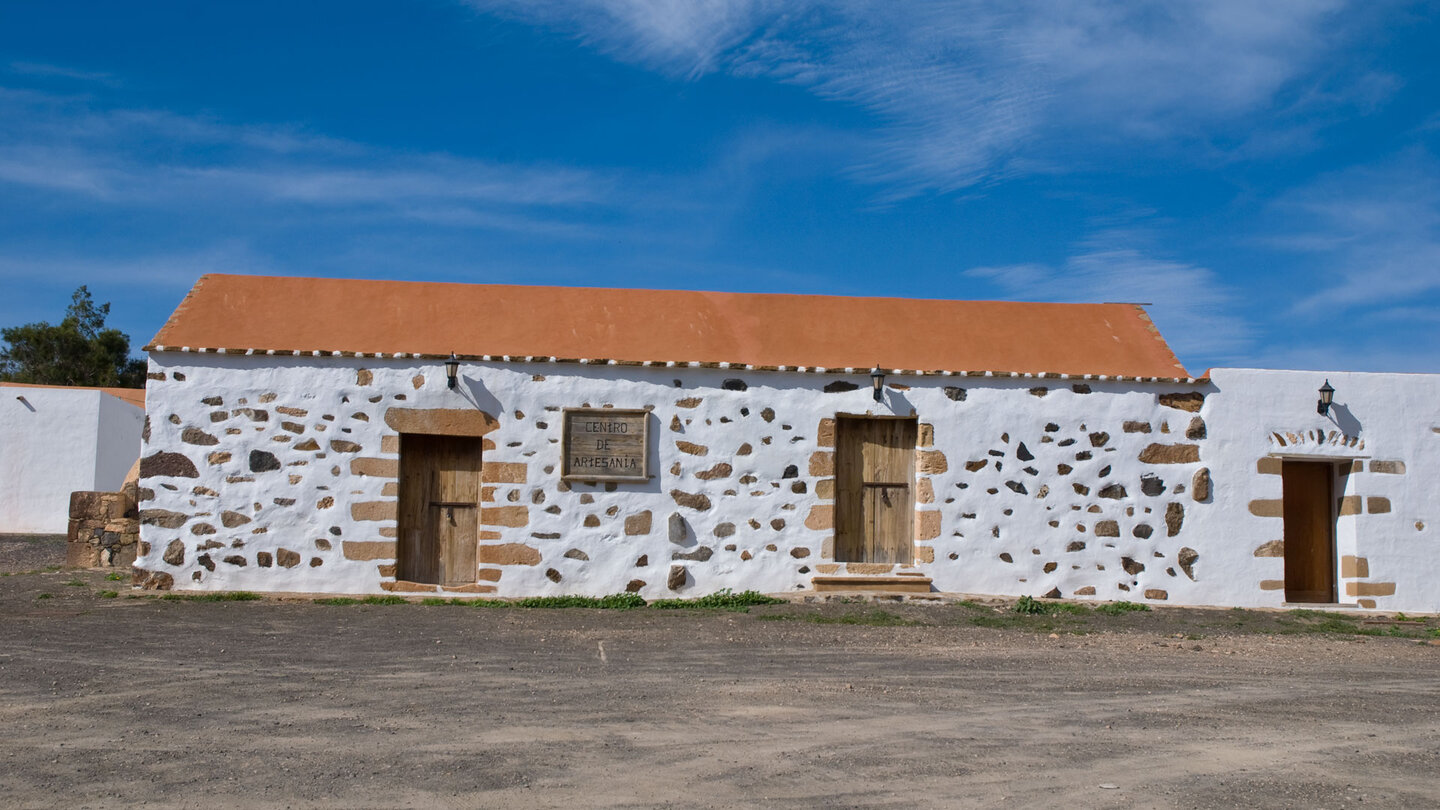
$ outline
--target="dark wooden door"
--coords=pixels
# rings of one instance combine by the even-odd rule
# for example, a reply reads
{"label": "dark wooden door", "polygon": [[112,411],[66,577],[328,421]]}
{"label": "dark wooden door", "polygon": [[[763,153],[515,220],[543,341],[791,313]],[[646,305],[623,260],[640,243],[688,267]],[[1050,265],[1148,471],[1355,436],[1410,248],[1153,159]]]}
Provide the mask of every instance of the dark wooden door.
{"label": "dark wooden door", "polygon": [[836,450],[836,557],[837,561],[903,564],[912,562],[914,529],[913,502],[914,452],[918,423],[913,419],[842,418],[837,419]]}
{"label": "dark wooden door", "polygon": [[1335,601],[1336,568],[1335,564],[1332,486],[1334,475],[1334,465],[1324,462],[1284,461],[1282,465],[1285,578],[1286,601],[1327,603]]}
{"label": "dark wooden door", "polygon": [[475,583],[480,491],[481,439],[470,437],[431,436],[407,434],[402,436],[401,447],[398,528],[399,541],[397,578],[408,581],[446,585]]}

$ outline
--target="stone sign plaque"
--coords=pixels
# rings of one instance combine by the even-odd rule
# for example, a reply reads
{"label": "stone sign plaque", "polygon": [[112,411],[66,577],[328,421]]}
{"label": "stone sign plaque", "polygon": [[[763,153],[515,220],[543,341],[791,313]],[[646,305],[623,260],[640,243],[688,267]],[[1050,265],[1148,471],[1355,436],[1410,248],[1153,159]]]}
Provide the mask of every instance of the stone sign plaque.
{"label": "stone sign plaque", "polygon": [[646,482],[650,477],[648,467],[648,436],[649,412],[645,410],[613,409],[566,409],[563,414],[563,453],[562,480],[578,481],[623,482]]}

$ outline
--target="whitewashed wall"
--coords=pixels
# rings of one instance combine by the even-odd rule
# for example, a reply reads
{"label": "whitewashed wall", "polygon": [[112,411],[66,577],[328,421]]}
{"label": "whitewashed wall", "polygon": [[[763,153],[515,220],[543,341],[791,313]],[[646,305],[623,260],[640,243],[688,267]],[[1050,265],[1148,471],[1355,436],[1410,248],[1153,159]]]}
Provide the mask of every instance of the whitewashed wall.
{"label": "whitewashed wall", "polygon": [[139,453],[142,413],[138,408],[97,390],[33,387],[4,387],[0,389],[0,532],[64,533],[67,529],[70,492],[80,490],[117,490]]}
{"label": "whitewashed wall", "polygon": [[[871,400],[868,376],[545,364],[465,364],[463,392],[448,391],[439,362],[158,353],[152,356],[148,441],[142,473],[142,569],[169,577],[176,588],[378,593],[392,587],[381,569],[393,565],[395,446],[384,417],[388,408],[479,408],[500,420],[483,458],[494,500],[484,506],[480,587],[502,595],[603,594],[632,589],[648,597],[702,594],[724,588],[773,592],[806,588],[812,575],[844,570],[828,558],[830,542],[827,444],[823,422],[839,413],[911,414],[933,429],[933,445],[920,448],[920,471],[935,497],[919,505],[916,571],[932,576],[939,590],[977,593],[1082,596],[1191,603],[1227,604],[1239,590],[1214,572],[1219,536],[1195,529],[1213,502],[1193,498],[1195,474],[1211,463],[1213,439],[1205,438],[1200,398],[1208,388],[1182,385],[968,377],[892,377],[883,405]],[[560,408],[584,406],[653,407],[652,483],[645,485],[559,485]],[[279,469],[251,470],[251,451],[273,455]],[[671,566],[684,565],[684,585],[671,589]],[[859,387],[830,394],[823,389],[842,379]],[[684,529],[672,543],[670,520],[678,513]],[[638,523],[650,512],[649,532],[627,535]],[[1162,461],[1141,461],[1154,445]],[[1175,407],[1161,403],[1173,394],[1184,395]]]}
{"label": "whitewashed wall", "polygon": [[[1339,601],[1351,604],[1372,604],[1379,609],[1440,612],[1440,497],[1440,375],[1216,369],[1210,373],[1215,392],[1207,402],[1217,509],[1197,513],[1195,529],[1216,539],[1213,573],[1222,581],[1215,603],[1280,606],[1283,602],[1283,557],[1278,556],[1284,523],[1276,513],[1282,493],[1279,469],[1261,459],[1296,458],[1350,462],[1351,473],[1337,478],[1336,498],[1344,498],[1336,526],[1337,555],[1340,559]],[[1336,391],[1330,416],[1316,414],[1317,390],[1327,378]],[[1356,558],[1347,567],[1343,557]]]}

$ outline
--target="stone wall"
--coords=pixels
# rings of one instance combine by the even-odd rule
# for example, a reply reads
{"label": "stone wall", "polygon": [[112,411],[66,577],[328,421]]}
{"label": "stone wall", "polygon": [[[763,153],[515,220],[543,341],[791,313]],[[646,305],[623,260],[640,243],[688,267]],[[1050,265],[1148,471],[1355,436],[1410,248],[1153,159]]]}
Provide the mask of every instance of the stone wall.
{"label": "stone wall", "polygon": [[67,538],[66,565],[91,568],[98,567],[127,568],[136,562],[140,531],[139,527],[137,501],[137,484],[132,480],[126,482],[120,491],[111,492],[89,491],[76,491],[71,494]]}
{"label": "stone wall", "polygon": [[[807,588],[814,574],[876,573],[900,568],[833,560],[834,428],[836,414],[915,415],[920,422],[914,571],[931,576],[941,590],[1203,602],[1204,543],[1189,529],[1191,513],[1209,506],[1204,388],[1148,383],[978,376],[890,378],[883,403],[873,402],[864,370],[851,375],[552,363],[465,364],[460,392],[449,391],[439,362],[372,358],[163,354],[153,357],[141,484],[142,578],[179,587],[361,593],[436,589],[394,580],[399,436],[410,431],[485,437],[478,582],[465,591],[509,595],[633,591],[649,596],[702,594],[723,588],[777,591]],[[647,484],[572,484],[559,480],[560,411],[566,407],[646,408],[653,414],[650,468],[658,474]]]}

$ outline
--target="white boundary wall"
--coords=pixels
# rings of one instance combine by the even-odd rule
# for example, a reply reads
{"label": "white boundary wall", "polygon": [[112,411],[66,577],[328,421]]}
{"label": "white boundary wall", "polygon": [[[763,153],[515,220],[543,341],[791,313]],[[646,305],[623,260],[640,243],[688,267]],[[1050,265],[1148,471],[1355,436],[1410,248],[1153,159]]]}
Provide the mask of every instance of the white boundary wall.
{"label": "white boundary wall", "polygon": [[0,532],[66,533],[68,523],[71,491],[117,490],[138,455],[143,414],[141,409],[98,390],[38,387],[0,386]]}
{"label": "white boundary wall", "polygon": [[[152,353],[148,442],[142,453],[142,569],[170,577],[175,588],[364,593],[409,589],[394,579],[397,430],[385,422],[390,409],[485,411],[499,422],[487,440],[478,591],[505,596],[637,592],[649,598],[746,589],[774,592],[804,589],[815,574],[877,572],[833,561],[831,419],[840,414],[916,415],[921,423],[915,565],[941,591],[1250,606],[1281,605],[1283,561],[1255,551],[1279,536],[1278,521],[1251,514],[1250,501],[1277,498],[1279,476],[1259,472],[1271,428],[1315,428],[1314,393],[1324,375],[1217,370],[1211,385],[971,377],[889,377],[884,404],[872,401],[867,372],[846,375],[689,368],[466,362],[460,392],[449,391],[438,360]],[[1380,539],[1358,518],[1340,524],[1342,554],[1367,550],[1372,582],[1397,582],[1393,595],[1365,590],[1381,609],[1436,610],[1422,548],[1434,536],[1424,492],[1433,489],[1435,444],[1422,403],[1437,401],[1440,377],[1331,375],[1343,407],[1362,381],[1391,409],[1366,419],[1364,443],[1408,464],[1408,474],[1394,476],[1394,517],[1372,522],[1377,533],[1423,521],[1427,528]],[[563,485],[558,478],[561,407],[654,408],[649,485]],[[1405,395],[1379,393],[1391,384],[1416,386]],[[854,383],[856,390],[826,393],[836,381]]]}

